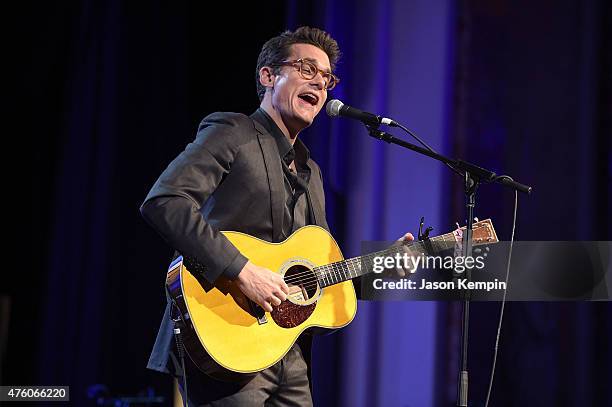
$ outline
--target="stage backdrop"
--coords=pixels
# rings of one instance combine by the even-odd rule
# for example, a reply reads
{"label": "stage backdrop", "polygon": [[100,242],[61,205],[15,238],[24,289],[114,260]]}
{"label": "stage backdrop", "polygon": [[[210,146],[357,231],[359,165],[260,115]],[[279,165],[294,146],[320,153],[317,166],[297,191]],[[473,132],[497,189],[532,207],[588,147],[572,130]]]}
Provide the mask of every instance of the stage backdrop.
{"label": "stage backdrop", "polygon": [[[359,108],[394,118],[427,139],[428,143],[443,153],[449,153],[449,136],[450,98],[453,84],[450,78],[453,68],[454,10],[450,3],[421,1],[410,2],[396,1],[362,2],[337,1],[317,3],[311,11],[320,17],[320,24],[335,35],[345,55],[337,71],[343,82],[329,97],[340,99]],[[452,226],[443,215],[444,203],[448,196],[443,187],[446,168],[430,159],[371,138],[363,125],[347,119],[321,120],[305,133],[304,138],[321,164],[325,178],[328,213],[332,227],[341,240],[345,256],[361,255],[361,241],[394,240],[410,230],[416,237],[420,216],[439,233]],[[374,302],[360,301],[356,318],[349,327],[334,335],[316,339],[313,373],[316,403],[327,405],[369,406],[374,405],[434,405],[438,304],[431,302]],[[307,12],[294,2],[289,25],[296,26],[308,22]]]}
{"label": "stage backdrop", "polygon": [[[42,3],[15,16],[16,59],[24,63],[17,81],[30,103],[25,111],[22,151],[32,151],[30,250],[24,258],[26,273],[10,273],[2,290],[12,298],[7,352],[2,364],[4,384],[70,385],[74,405],[87,405],[87,387],[100,382],[113,394],[134,395],[151,385],[159,394],[171,395],[167,377],[144,370],[165,304],[163,285],[166,266],[172,252],[139,217],[138,207],[160,172],[193,138],[200,119],[215,110],[251,112],[258,106],[254,82],[256,57],[263,42],[284,29],[306,24],[327,28],[339,42],[345,57],[337,70],[343,81],[329,97],[400,120],[442,152],[480,163],[535,186],[533,197],[520,197],[517,239],[610,239],[611,152],[610,3],[605,1],[517,2],[447,1],[291,1],[262,5],[210,4],[202,2],[137,2],[72,0],[58,4]],[[459,310],[455,303],[369,303],[360,301],[358,317],[348,329],[316,340],[314,359],[314,395],[317,405],[453,405],[458,358]],[[359,254],[361,240],[394,239],[408,231],[415,233],[421,216],[441,234],[464,220],[460,181],[442,165],[370,138],[360,124],[323,117],[302,135],[324,170],[329,222],[347,257]],[[493,405],[604,405],[609,398],[611,353],[607,342],[612,333],[611,307],[607,304],[540,304],[509,305],[501,343]],[[471,328],[471,401],[483,403],[490,366],[498,306],[494,304],[475,305]],[[480,189],[477,216],[494,218],[500,237],[509,238],[512,194],[496,185]]]}
{"label": "stage backdrop", "polygon": [[[567,0],[553,5],[547,2],[445,2],[397,1],[365,2],[319,1],[312,8],[293,2],[289,21],[295,25],[314,19],[339,38],[347,56],[339,71],[345,80],[334,96],[360,108],[398,119],[443,153],[466,159],[534,186],[533,197],[519,196],[517,240],[610,240],[611,151],[610,146],[610,4]],[[350,405],[453,405],[456,397],[456,377],[459,364],[460,306],[443,303],[380,304],[362,302],[356,322],[337,336],[319,339],[315,359],[315,399],[323,403]],[[364,128],[348,122],[321,122],[318,126],[331,129],[317,133],[315,143],[328,158],[325,168],[331,219],[349,255],[359,254],[355,240],[390,239],[407,227],[413,230],[421,214],[440,232],[465,219],[462,183],[440,164],[367,138]],[[600,405],[610,398],[605,384],[612,361],[606,339],[612,329],[609,304],[516,303],[508,306],[493,396],[494,405]],[[473,305],[470,335],[470,398],[477,404],[484,402],[489,378],[499,305],[486,303]],[[509,240],[514,195],[497,185],[480,188],[476,216],[493,217],[500,239]],[[327,368],[329,359],[336,362],[334,371]]]}

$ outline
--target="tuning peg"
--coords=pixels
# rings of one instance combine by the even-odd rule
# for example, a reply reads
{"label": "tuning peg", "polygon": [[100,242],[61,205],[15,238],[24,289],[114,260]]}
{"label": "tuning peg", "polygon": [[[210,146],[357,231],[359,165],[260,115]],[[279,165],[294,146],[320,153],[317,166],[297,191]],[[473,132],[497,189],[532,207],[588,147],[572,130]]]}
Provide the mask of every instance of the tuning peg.
{"label": "tuning peg", "polygon": [[474,221],[476,222],[480,222],[479,221],[478,217],[474,217]]}

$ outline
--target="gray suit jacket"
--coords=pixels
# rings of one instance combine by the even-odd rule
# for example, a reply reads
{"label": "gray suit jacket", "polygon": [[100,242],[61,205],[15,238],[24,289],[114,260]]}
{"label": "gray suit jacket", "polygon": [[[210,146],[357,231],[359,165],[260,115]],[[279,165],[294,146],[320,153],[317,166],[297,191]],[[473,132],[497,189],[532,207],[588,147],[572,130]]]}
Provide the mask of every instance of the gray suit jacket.
{"label": "gray suit jacket", "polygon": [[[276,142],[260,123],[245,115],[234,113],[215,113],[206,117],[199,126],[197,136],[176,159],[172,161],[153,186],[141,208],[142,215],[170,246],[183,255],[190,270],[212,284],[221,276],[234,279],[248,260],[219,232],[225,230],[240,231],[267,241],[277,242],[281,239],[285,195],[282,165]],[[148,366],[152,369],[164,372],[177,373],[169,305],[168,303]],[[310,158],[307,163],[312,173],[306,193],[313,223],[328,229],[325,217],[323,184],[319,166]]]}

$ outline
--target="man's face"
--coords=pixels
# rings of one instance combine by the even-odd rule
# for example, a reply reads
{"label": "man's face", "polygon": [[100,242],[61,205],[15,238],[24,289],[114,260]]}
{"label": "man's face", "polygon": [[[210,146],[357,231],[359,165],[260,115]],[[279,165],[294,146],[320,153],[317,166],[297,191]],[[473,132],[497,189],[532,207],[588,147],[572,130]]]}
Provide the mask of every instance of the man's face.
{"label": "man's face", "polygon": [[[274,78],[274,83],[272,91],[272,105],[279,114],[286,128],[294,134],[311,125],[314,119],[325,103],[327,96],[324,77],[319,73],[311,80],[304,79],[299,72],[298,63],[294,66],[284,66],[279,69],[278,73]],[[326,53],[318,47],[308,44],[293,44],[287,61],[306,59],[312,62],[320,69],[326,72],[330,72],[330,62]]]}

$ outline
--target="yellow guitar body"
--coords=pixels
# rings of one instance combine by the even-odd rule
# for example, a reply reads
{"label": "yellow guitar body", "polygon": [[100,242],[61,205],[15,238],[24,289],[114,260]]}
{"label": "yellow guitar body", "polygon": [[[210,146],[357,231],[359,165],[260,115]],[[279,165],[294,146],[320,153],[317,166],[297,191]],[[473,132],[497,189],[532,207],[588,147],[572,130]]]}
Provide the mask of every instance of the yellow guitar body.
{"label": "yellow guitar body", "polygon": [[[217,364],[234,372],[249,373],[260,371],[276,363],[287,353],[302,332],[311,327],[334,329],[343,327],[350,323],[356,314],[357,302],[353,285],[350,280],[320,288],[315,279],[316,271],[312,273],[312,268],[344,260],[341,252],[333,237],[324,229],[317,226],[307,226],[298,230],[282,243],[270,243],[239,232],[222,232],[252,263],[284,275],[286,283],[295,282],[292,295],[271,314],[253,305],[230,280],[221,281],[213,288],[206,291],[200,283],[182,264],[169,272],[169,282],[173,272],[180,277],[180,286],[184,303],[183,311],[187,311],[190,324],[201,345]],[[188,347],[188,353],[193,357]]]}

